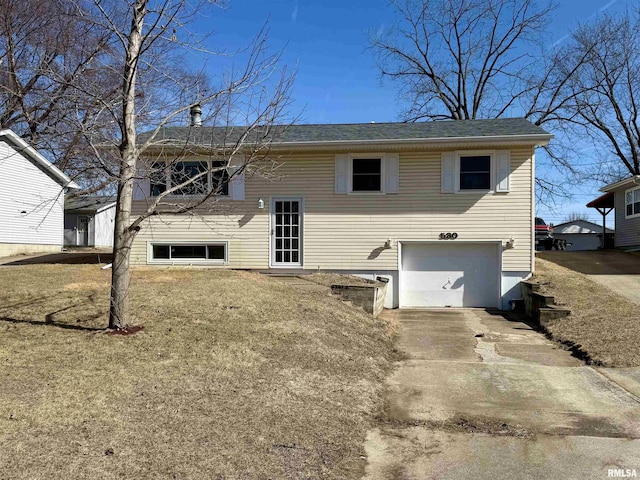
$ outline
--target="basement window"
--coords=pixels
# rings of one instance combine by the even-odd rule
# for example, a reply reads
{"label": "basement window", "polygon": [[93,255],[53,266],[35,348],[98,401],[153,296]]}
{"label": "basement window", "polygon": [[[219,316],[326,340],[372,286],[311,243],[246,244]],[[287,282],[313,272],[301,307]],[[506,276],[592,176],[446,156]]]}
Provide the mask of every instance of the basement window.
{"label": "basement window", "polygon": [[227,262],[227,242],[187,243],[163,243],[149,243],[149,263],[193,263],[224,264]]}

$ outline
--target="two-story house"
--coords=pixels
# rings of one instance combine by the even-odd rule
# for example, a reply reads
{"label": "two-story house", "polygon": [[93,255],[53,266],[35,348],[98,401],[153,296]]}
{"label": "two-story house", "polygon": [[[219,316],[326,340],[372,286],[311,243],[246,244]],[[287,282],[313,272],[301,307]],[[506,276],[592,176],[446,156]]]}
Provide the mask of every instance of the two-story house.
{"label": "two-story house", "polygon": [[[196,208],[196,214],[163,214],[147,218],[134,242],[131,259],[133,265],[206,265],[228,268],[299,272],[333,271],[370,277],[385,276],[390,282],[385,307],[489,307],[508,308],[509,300],[519,296],[518,282],[530,276],[534,268],[534,182],[535,148],[546,144],[552,136],[523,118],[419,123],[381,123],[338,125],[294,125],[287,128],[270,146],[269,156],[278,160],[277,179],[266,179],[248,172],[235,178],[219,191],[214,208]],[[197,174],[212,158],[209,147],[197,139],[216,138],[216,128],[204,127],[164,128],[146,154],[151,163],[195,145],[178,166],[182,175]],[[140,178],[135,188],[134,214],[138,212],[177,179],[169,172],[157,179]],[[225,175],[209,175],[200,180],[214,189]]]}

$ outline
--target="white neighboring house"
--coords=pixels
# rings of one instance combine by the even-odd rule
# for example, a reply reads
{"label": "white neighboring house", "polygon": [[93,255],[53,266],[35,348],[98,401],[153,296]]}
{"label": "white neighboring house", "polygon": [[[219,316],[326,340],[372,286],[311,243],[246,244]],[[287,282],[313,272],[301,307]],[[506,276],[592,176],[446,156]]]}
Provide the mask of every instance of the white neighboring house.
{"label": "white neighboring house", "polygon": [[66,199],[64,217],[64,246],[72,246],[113,247],[116,196],[79,196]]}
{"label": "white neighboring house", "polygon": [[[554,226],[554,238],[566,240],[569,244],[567,250],[575,251],[582,250],[596,250],[601,247],[602,226],[595,223],[583,220],[577,220],[559,224]],[[614,234],[613,230],[606,228],[607,234]]]}
{"label": "white neighboring house", "polygon": [[66,190],[81,188],[14,132],[3,128],[0,132],[0,257],[24,253],[47,252],[59,252],[63,245],[63,226],[64,194]]}

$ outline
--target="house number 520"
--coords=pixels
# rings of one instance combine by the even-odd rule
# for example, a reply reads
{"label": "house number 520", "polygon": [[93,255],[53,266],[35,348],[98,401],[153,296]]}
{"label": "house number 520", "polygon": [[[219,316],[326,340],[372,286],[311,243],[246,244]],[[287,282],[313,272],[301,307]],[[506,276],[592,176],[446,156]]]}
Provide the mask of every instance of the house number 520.
{"label": "house number 520", "polygon": [[449,232],[447,233],[440,233],[439,238],[442,240],[453,240],[457,238],[458,236],[458,234],[454,232]]}

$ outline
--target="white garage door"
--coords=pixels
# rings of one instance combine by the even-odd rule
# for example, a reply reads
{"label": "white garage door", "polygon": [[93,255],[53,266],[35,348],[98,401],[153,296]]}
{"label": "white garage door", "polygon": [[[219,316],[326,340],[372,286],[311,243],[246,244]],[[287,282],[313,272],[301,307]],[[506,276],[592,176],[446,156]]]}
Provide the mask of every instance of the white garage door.
{"label": "white garage door", "polygon": [[493,243],[481,244],[471,244],[438,242],[437,244],[419,244],[403,243],[401,251],[400,292],[400,307],[497,307],[499,296],[499,268],[498,245]]}

